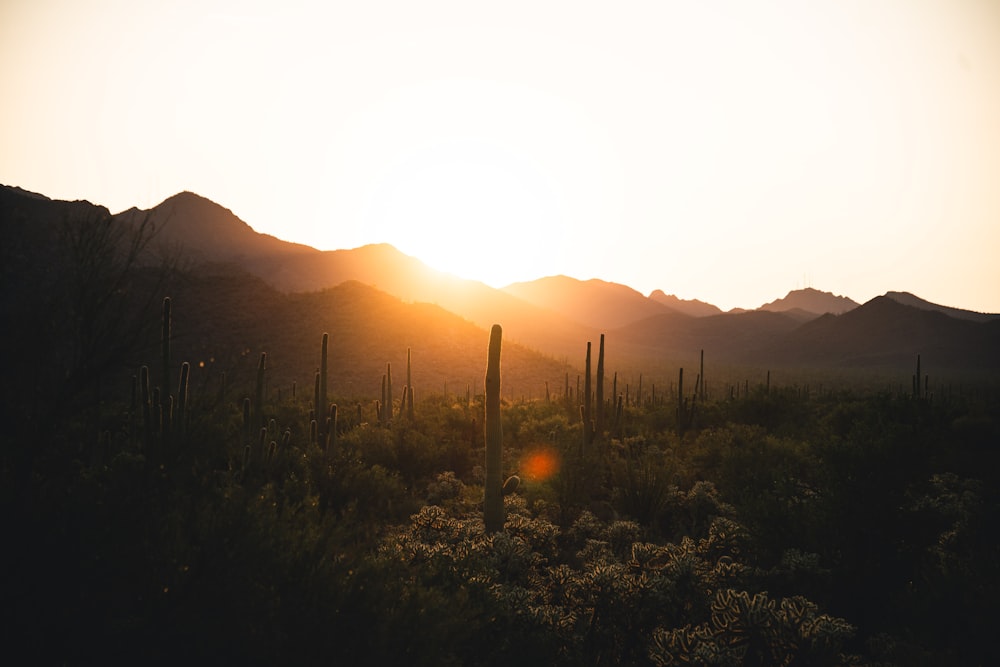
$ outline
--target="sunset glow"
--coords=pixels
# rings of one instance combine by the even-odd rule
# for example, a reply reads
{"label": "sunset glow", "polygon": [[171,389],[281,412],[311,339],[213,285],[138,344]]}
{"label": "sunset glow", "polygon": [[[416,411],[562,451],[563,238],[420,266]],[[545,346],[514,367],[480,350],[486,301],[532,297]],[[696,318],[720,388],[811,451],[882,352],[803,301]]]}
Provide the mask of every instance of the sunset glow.
{"label": "sunset glow", "polygon": [[256,230],[326,250],[387,242],[441,270],[496,285],[559,274],[625,283],[647,294],[654,289],[729,307],[756,307],[798,287],[811,286],[863,301],[890,290],[907,290],[936,303],[1000,313],[1000,187],[1000,4],[986,0],[630,2],[622,5],[512,2],[494,8],[444,2],[290,3],[13,0],[0,7],[0,70],[5,90],[0,112],[0,182],[62,199],[87,199],[112,209],[148,208],[185,189],[230,208]]}

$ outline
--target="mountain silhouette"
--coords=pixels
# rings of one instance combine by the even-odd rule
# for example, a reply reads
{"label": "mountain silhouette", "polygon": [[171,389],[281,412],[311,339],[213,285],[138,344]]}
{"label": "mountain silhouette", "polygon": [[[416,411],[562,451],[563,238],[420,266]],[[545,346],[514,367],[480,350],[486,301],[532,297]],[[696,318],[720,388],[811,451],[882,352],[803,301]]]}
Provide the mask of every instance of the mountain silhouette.
{"label": "mountain silhouette", "polygon": [[901,304],[914,307],[923,310],[935,311],[943,313],[954,318],[963,319],[978,322],[986,322],[1000,318],[1000,315],[994,314],[983,313],[934,304],[907,292],[901,292],[889,291],[884,296]]}
{"label": "mountain silhouette", "polygon": [[723,311],[716,306],[696,299],[688,300],[681,299],[674,295],[667,295],[661,290],[657,289],[650,293],[648,298],[669,308],[673,311],[697,317],[701,317],[721,314]]}
{"label": "mountain silhouette", "polygon": [[642,319],[670,311],[667,307],[646,297],[630,287],[597,279],[583,281],[562,275],[537,279],[533,281],[516,283],[506,286],[501,290],[527,302],[560,314],[568,318],[598,329],[617,328]]}
{"label": "mountain silhouette", "polygon": [[839,315],[828,314],[804,324],[779,341],[774,342],[759,352],[759,360],[791,365],[803,365],[854,367],[907,367],[919,353],[939,367],[979,369],[1000,369],[1000,319],[980,323],[951,317],[942,312],[905,305],[883,295],[873,299],[855,309]]}
{"label": "mountain silhouette", "polygon": [[477,281],[461,279],[432,269],[418,259],[405,254],[388,244],[373,244],[351,249],[322,251],[257,233],[228,209],[192,193],[181,193],[148,210],[129,209],[115,218],[134,223],[146,218],[155,225],[159,246],[175,252],[183,252],[194,261],[212,265],[212,270],[244,271],[261,278],[278,290],[286,292],[305,292],[326,289],[350,280],[373,286],[407,302],[424,302],[438,305],[486,329],[498,321],[504,325],[505,340],[522,343],[552,354],[561,355],[568,348],[594,335],[589,329],[554,312],[539,308]]}
{"label": "mountain silhouette", "polygon": [[849,298],[810,288],[805,288],[791,291],[784,297],[765,304],[759,307],[758,310],[775,312],[799,311],[799,319],[814,317],[827,313],[840,314],[856,308],[859,304]]}
{"label": "mountain silhouette", "polygon": [[[145,221],[155,230],[155,249],[183,256],[186,279],[200,288],[189,293],[179,284],[177,293],[209,328],[206,333],[191,329],[190,340],[219,340],[218,349],[260,350],[266,340],[274,350],[308,349],[290,332],[300,323],[303,336],[316,336],[314,329],[329,327],[332,335],[363,332],[361,338],[343,348],[365,357],[365,378],[383,364],[391,346],[394,355],[414,344],[438,351],[427,360],[441,369],[426,380],[437,383],[464,381],[446,373],[468,349],[469,373],[482,351],[480,337],[494,322],[504,325],[505,342],[543,353],[529,358],[549,375],[582,365],[586,342],[607,334],[609,370],[625,363],[639,369],[691,363],[703,349],[708,360],[735,365],[910,369],[915,354],[921,353],[929,367],[988,370],[1000,367],[1000,317],[931,304],[907,292],[892,292],[859,306],[850,299],[813,289],[796,290],[753,311],[723,313],[709,303],[681,300],[657,290],[647,297],[627,286],[604,281],[552,276],[499,289],[439,272],[385,243],[346,250],[322,251],[258,233],[229,210],[191,192],[179,193],[149,210],[130,209],[112,217],[106,208],[87,202],[63,202],[8,186],[0,186],[5,300],[23,303],[31,299],[33,280],[61,259],[54,249],[67,224],[75,220],[109,218],[114,225],[133,226]],[[372,314],[402,308],[394,319],[380,320]],[[387,334],[382,328],[421,328],[421,332]],[[244,332],[252,338],[236,340],[225,332]],[[312,309],[339,311],[317,318]],[[308,350],[294,364],[307,363]],[[459,356],[448,362],[447,348]],[[392,339],[390,347],[375,345]]]}
{"label": "mountain silhouette", "polygon": [[155,234],[155,245],[161,248],[180,249],[192,260],[206,262],[229,262],[282,254],[317,254],[317,250],[307,246],[283,241],[272,236],[256,232],[228,209],[204,197],[185,191],[168,198],[152,209],[145,211],[133,208],[116,215],[116,219],[133,225],[144,220],[153,227]]}

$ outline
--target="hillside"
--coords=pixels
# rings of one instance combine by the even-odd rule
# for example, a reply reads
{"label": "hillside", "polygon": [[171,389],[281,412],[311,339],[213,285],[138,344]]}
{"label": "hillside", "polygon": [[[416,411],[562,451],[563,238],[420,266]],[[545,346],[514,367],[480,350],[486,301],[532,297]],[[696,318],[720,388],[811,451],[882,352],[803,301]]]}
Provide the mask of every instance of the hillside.
{"label": "hillside", "polygon": [[[381,378],[390,362],[395,386],[400,392],[405,383],[407,348],[411,350],[413,381],[416,393],[463,393],[470,387],[473,394],[481,393],[488,335],[483,329],[435,305],[420,303],[409,304],[376,289],[351,280],[318,292],[283,294],[251,276],[218,275],[187,277],[172,289],[172,304],[177,359],[189,359],[196,365],[205,362],[206,373],[226,370],[231,381],[248,385],[254,376],[260,353],[266,351],[269,382],[272,391],[290,392],[293,381],[306,396],[311,396],[314,372],[319,363],[322,333],[330,333],[329,357],[330,391],[335,396],[373,399],[379,395]],[[504,342],[503,389],[519,396],[543,396],[545,384],[561,386],[566,368],[559,362],[512,342]]]}
{"label": "hillside", "polygon": [[907,292],[889,291],[884,296],[906,306],[911,306],[923,310],[939,312],[953,318],[962,319],[977,322],[985,322],[1000,319],[1000,315],[977,312],[935,304],[927,301]]}
{"label": "hillside", "polygon": [[535,305],[591,327],[604,330],[617,328],[645,318],[670,312],[667,307],[642,295],[637,291],[626,286],[597,279],[583,281],[565,276],[552,276],[528,282],[517,283],[504,287],[503,291]]}
{"label": "hillside", "polygon": [[772,340],[786,336],[798,326],[797,320],[784,314],[761,311],[750,311],[742,313],[727,313],[705,317],[695,317],[678,314],[666,314],[646,319],[611,332],[610,337],[635,358],[648,357],[666,357],[676,359],[693,359],[698,357],[701,350],[705,350],[706,356],[716,362],[735,363],[753,363],[756,359],[753,353]]}

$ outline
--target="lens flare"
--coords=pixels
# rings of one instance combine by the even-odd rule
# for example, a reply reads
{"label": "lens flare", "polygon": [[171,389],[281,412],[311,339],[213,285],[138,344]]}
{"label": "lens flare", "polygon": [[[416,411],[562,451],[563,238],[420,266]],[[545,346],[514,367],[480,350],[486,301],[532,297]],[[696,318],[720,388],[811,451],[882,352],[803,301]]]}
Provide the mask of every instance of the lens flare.
{"label": "lens flare", "polygon": [[550,478],[559,471],[559,459],[555,452],[548,449],[538,449],[527,452],[522,460],[520,468],[521,475],[531,481],[544,481]]}

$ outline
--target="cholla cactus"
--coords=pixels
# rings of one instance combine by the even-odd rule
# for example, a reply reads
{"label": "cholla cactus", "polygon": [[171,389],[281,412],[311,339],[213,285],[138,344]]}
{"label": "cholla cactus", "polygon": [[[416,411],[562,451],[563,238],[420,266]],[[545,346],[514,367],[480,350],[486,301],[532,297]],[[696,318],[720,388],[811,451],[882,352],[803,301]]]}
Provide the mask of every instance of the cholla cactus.
{"label": "cholla cactus", "polygon": [[853,634],[854,628],[844,620],[820,613],[815,604],[800,596],[779,600],[771,599],[765,591],[756,594],[724,588],[718,592],[711,606],[711,616],[707,623],[671,630],[659,629],[654,634],[650,657],[656,665],[694,664],[850,664],[850,658],[841,652],[842,646]]}

